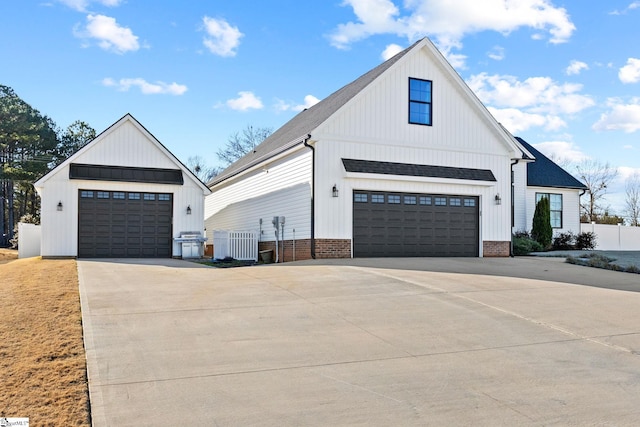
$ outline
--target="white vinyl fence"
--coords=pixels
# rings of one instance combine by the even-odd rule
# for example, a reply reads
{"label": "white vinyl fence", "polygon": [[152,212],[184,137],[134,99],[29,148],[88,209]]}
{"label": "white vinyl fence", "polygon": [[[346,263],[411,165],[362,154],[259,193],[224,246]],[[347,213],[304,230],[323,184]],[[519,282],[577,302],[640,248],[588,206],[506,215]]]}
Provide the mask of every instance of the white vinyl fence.
{"label": "white vinyl fence", "polygon": [[41,226],[28,223],[18,223],[18,258],[25,258],[40,256],[41,246]]}
{"label": "white vinyl fence", "polygon": [[229,257],[239,260],[258,260],[258,232],[254,231],[242,231],[220,230],[213,230],[214,259],[223,259]]}
{"label": "white vinyl fence", "polygon": [[593,232],[596,236],[596,250],[622,250],[633,251],[640,250],[640,227],[635,227],[620,225],[590,224],[585,223],[581,223],[581,232]]}

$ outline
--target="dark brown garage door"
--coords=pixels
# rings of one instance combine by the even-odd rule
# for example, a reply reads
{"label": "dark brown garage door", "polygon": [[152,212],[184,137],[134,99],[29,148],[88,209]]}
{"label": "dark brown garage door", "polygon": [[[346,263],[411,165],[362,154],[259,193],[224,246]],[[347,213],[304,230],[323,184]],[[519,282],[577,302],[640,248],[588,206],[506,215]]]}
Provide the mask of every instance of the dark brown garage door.
{"label": "dark brown garage door", "polygon": [[353,196],[353,257],[458,257],[463,256],[476,258],[479,254],[479,198],[474,196],[376,192],[355,190]]}
{"label": "dark brown garage door", "polygon": [[86,258],[104,257],[108,258],[119,257],[172,257],[172,195],[159,193],[119,192],[87,190],[79,190],[79,217],[78,256]]}

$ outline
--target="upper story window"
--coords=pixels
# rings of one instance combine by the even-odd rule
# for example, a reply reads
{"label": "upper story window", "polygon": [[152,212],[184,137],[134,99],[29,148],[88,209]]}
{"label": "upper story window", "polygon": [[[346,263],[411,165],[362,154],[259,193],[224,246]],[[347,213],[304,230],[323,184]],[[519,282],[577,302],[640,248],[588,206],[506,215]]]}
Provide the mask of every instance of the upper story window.
{"label": "upper story window", "polygon": [[432,125],[432,82],[428,80],[424,80],[413,78],[409,78],[409,123],[413,124]]}
{"label": "upper story window", "polygon": [[550,217],[552,228],[562,228],[562,223],[563,201],[562,194],[544,193],[536,193],[536,204],[544,197],[549,199],[550,205]]}

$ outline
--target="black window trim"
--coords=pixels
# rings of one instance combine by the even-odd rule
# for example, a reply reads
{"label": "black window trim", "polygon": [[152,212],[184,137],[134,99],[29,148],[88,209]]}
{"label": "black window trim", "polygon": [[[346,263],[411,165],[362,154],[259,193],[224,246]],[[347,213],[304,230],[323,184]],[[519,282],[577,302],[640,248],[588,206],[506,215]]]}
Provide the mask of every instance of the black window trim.
{"label": "black window trim", "polygon": [[[563,229],[564,200],[562,193],[551,193],[535,192],[535,203],[537,204],[539,200],[537,196],[544,197],[548,197],[550,208],[551,206],[551,195],[560,196],[561,206],[561,210],[556,210],[550,209],[550,213],[556,212],[560,212],[560,227],[553,226],[553,221],[551,224],[553,229]],[[551,221],[553,220],[550,214]]]}
{"label": "black window trim", "polygon": [[[433,122],[433,82],[432,80],[409,77],[408,90],[408,123],[411,124],[426,126],[432,126]],[[411,97],[411,81],[413,80],[425,82],[429,82],[431,90],[430,102],[426,102],[419,100],[413,100]],[[423,104],[429,106],[429,110],[428,123],[424,123],[413,121],[411,119],[411,103]]]}

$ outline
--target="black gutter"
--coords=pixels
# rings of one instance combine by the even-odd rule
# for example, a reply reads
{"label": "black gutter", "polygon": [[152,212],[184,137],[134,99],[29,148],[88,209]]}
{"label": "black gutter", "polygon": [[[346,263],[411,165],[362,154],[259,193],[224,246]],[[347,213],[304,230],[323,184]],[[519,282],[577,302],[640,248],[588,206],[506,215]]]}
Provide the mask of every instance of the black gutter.
{"label": "black gutter", "polygon": [[311,205],[311,214],[310,231],[310,235],[311,255],[312,259],[316,259],[315,246],[315,205],[314,201],[315,197],[315,151],[314,147],[308,144],[309,139],[312,137],[309,133],[303,142],[304,146],[308,147],[312,152],[312,182]]}

